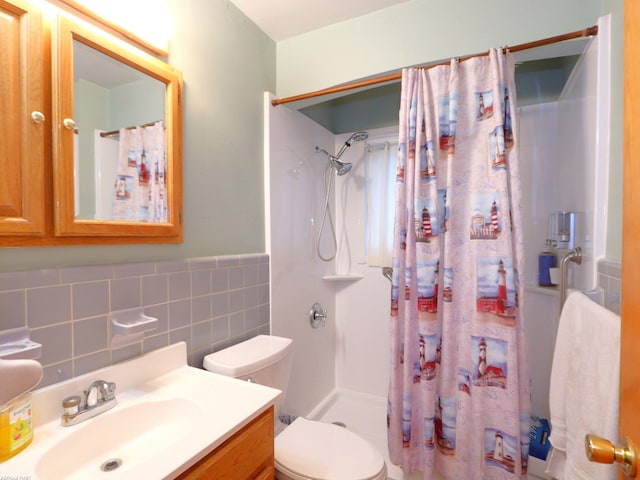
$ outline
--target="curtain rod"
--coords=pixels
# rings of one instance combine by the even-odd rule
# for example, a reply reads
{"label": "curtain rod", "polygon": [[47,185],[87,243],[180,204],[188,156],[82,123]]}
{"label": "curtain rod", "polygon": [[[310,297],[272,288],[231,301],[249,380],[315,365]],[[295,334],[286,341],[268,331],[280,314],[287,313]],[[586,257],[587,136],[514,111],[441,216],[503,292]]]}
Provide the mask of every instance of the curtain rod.
{"label": "curtain rod", "polygon": [[[132,126],[123,128],[126,130],[132,130],[137,128],[140,127],[142,128],[155,125],[157,123],[162,120],[158,120],[158,121],[151,122],[137,126]],[[102,132],[101,131],[99,135],[104,138],[105,137],[116,135],[120,133],[120,130],[111,130],[113,131]]]}
{"label": "curtain rod", "polygon": [[[402,71],[398,72],[376,77],[361,81],[341,85],[298,95],[272,100],[273,106],[340,92],[401,79],[402,77]],[[599,26],[595,25],[584,29],[539,40],[503,48],[511,52],[516,52],[547,45],[584,37],[597,36]],[[449,64],[450,60],[422,67],[426,69]],[[461,61],[474,57],[488,55],[488,51],[480,54],[466,56],[458,58]]]}

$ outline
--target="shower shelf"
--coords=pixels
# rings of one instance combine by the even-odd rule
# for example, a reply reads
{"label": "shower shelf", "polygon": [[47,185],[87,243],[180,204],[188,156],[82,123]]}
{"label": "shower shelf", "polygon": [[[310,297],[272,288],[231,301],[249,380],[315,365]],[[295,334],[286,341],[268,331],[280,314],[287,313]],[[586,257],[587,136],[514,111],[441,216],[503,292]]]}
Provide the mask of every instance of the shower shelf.
{"label": "shower shelf", "polygon": [[362,275],[355,275],[351,274],[347,275],[341,275],[338,274],[334,275],[326,275],[322,277],[323,280],[331,282],[342,282],[357,281],[362,279],[365,277]]}
{"label": "shower shelf", "polygon": [[535,292],[551,296],[559,296],[559,291],[557,286],[549,287],[543,287],[536,285],[525,285],[525,291]]}

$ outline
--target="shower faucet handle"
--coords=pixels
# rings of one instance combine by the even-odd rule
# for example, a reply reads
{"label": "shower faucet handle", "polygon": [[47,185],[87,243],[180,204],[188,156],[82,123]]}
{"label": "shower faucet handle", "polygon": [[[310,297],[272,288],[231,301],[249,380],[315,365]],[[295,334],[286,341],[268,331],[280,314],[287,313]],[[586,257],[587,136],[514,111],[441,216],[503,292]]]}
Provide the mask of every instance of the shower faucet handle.
{"label": "shower faucet handle", "polygon": [[309,313],[309,318],[312,328],[318,328],[326,325],[327,313],[325,309],[323,308],[321,304],[316,302],[313,305]]}

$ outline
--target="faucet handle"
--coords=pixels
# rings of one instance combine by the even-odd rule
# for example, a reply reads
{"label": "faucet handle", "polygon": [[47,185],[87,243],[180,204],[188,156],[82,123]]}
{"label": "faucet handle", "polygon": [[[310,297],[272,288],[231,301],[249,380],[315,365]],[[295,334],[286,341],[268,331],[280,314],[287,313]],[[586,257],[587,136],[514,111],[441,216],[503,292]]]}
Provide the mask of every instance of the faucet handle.
{"label": "faucet handle", "polygon": [[93,407],[97,404],[98,400],[98,389],[96,385],[92,384],[88,389],[84,390],[85,402],[86,407]]}
{"label": "faucet handle", "polygon": [[81,402],[80,396],[75,395],[64,398],[62,404],[65,415],[70,416],[76,415],[79,411]]}
{"label": "faucet handle", "polygon": [[103,399],[108,400],[115,398],[115,394],[116,384],[115,382],[104,382],[105,398]]}
{"label": "faucet handle", "polygon": [[115,390],[116,386],[115,382],[110,382],[103,380],[97,380],[92,383],[88,389],[84,392],[86,396],[86,402],[87,406],[92,407],[99,403],[115,399]]}
{"label": "faucet handle", "polygon": [[116,382],[110,382],[103,380],[98,380],[93,382],[90,389],[94,387],[97,389],[99,393],[102,398],[99,400],[104,401],[111,400],[115,398],[115,394]]}

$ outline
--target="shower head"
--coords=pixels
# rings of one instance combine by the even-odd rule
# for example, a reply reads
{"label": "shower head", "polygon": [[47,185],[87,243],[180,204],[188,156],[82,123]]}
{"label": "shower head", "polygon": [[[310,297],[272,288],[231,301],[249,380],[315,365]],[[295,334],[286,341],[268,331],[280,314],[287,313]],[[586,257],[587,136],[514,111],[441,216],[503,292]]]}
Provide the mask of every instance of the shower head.
{"label": "shower head", "polygon": [[369,135],[367,131],[360,131],[352,134],[349,138],[343,145],[338,153],[334,158],[339,159],[346,149],[351,146],[351,141],[361,141],[367,139]]}
{"label": "shower head", "polygon": [[337,159],[331,159],[332,166],[333,165],[336,169],[336,173],[340,176],[344,175],[349,172],[352,168],[353,164],[351,163],[344,163]]}
{"label": "shower head", "polygon": [[369,135],[367,131],[359,131],[354,133],[353,133],[341,148],[337,155],[330,155],[327,151],[316,146],[316,153],[321,152],[325,154],[328,157],[331,164],[336,170],[337,175],[342,176],[349,172],[353,167],[352,163],[346,163],[339,160],[346,149],[351,146],[351,141],[361,141],[367,139]]}
{"label": "shower head", "polygon": [[340,176],[344,175],[350,171],[352,167],[352,163],[341,162],[337,157],[330,154],[327,151],[316,146],[316,153],[324,153],[327,157],[329,159],[329,163],[332,167],[336,169],[336,173]]}
{"label": "shower head", "polygon": [[366,140],[369,136],[368,132],[364,131],[361,131],[353,133],[347,142],[348,143],[352,141],[359,141]]}

